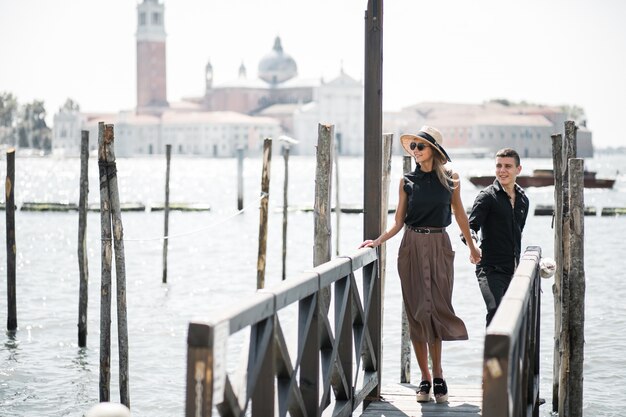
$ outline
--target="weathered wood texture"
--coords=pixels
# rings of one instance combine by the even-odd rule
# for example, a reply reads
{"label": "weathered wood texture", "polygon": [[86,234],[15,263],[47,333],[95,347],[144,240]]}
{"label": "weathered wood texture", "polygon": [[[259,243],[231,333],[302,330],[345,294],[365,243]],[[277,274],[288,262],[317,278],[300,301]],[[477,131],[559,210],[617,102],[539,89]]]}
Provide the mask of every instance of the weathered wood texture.
{"label": "weathered wood texture", "polygon": [[419,386],[404,383],[403,384],[383,386],[381,393],[381,401],[371,403],[362,413],[361,417],[420,417],[474,417],[481,416],[482,402],[482,391],[480,386],[454,385],[449,386],[449,403],[438,404],[433,400],[427,403],[418,403],[415,396]]}
{"label": "weathered wood texture", "polygon": [[[348,257],[338,257],[298,276],[281,282],[271,288],[260,290],[205,323],[191,323],[189,327],[187,365],[186,416],[210,416],[214,408],[220,416],[246,415],[259,416],[287,415],[296,416],[349,416],[378,385],[376,368],[380,365],[380,351],[376,351],[368,330],[367,313],[372,307],[372,296],[378,268],[366,268],[378,262],[376,250],[364,247]],[[240,344],[243,354],[237,370],[226,372],[227,355],[233,351],[229,346],[229,337],[244,329],[250,329],[250,337]],[[318,306],[319,289],[334,286],[334,310],[328,315]],[[298,320],[285,320],[289,333],[283,333],[280,313],[292,305],[298,309]],[[297,334],[296,351],[288,349],[285,334]],[[356,282],[355,271],[363,272],[364,284],[361,291]]]}
{"label": "weathered wood texture", "polygon": [[87,215],[88,209],[88,194],[89,190],[88,171],[89,149],[89,131],[83,130],[81,133],[80,176],[79,188],[78,221],[78,245],[77,249],[79,272],[79,292],[78,325],[78,347],[85,347],[87,342],[87,336],[88,330],[87,326],[88,306],[88,284],[89,280],[88,267],[88,260],[86,244]]}
{"label": "weathered wood texture", "polygon": [[[115,259],[118,336],[119,364],[119,380],[120,402],[130,408],[128,349],[127,309],[125,264],[123,232],[114,148],[114,125],[99,123],[99,143],[98,154],[100,173],[102,242],[103,250],[103,273],[102,298],[105,298],[105,289],[107,301],[105,307],[109,311],[103,312],[101,307],[101,314],[108,325],[107,333],[109,358],[103,358],[101,354],[101,365],[105,364],[108,370],[110,366],[110,330],[111,316],[110,312],[111,296],[111,238],[113,243]],[[101,378],[100,385],[102,402],[104,380],[101,369]],[[108,383],[110,379],[110,373],[106,378],[106,396],[110,395]],[[108,283],[105,287],[105,271],[107,276]]]}
{"label": "weathered wood texture", "polygon": [[105,129],[104,122],[100,122],[98,129],[98,153],[101,221],[101,275],[100,322],[100,349],[99,384],[99,402],[110,402],[111,325],[112,257],[112,238],[109,187],[108,177],[109,171],[105,148]]}
{"label": "weathered wood texture", "polygon": [[166,166],[165,189],[164,214],[164,228],[163,251],[163,262],[162,279],[162,283],[167,283],[167,256],[168,252],[169,232],[169,218],[170,204],[169,200],[170,194],[169,184],[170,178],[170,168],[171,154],[172,144],[166,144]]}
{"label": "weathered wood texture", "polygon": [[539,274],[539,264],[541,257],[541,248],[530,245],[523,254],[509,286],[493,319],[486,330],[484,346],[483,375],[483,416],[488,417],[507,417],[538,416],[540,402],[539,397],[540,308],[541,282]]}
{"label": "weathered wood texture", "polygon": [[[335,253],[338,257],[340,254],[340,226],[341,210],[340,187],[339,160],[339,151],[338,144],[339,140],[336,140],[335,143],[334,162],[335,182],[335,209],[333,210],[335,213]],[[340,137],[340,133],[335,136]]]}
{"label": "weathered wood texture", "polygon": [[[400,363],[400,383],[410,383],[411,357],[411,345],[408,321],[404,301],[402,301],[401,324],[401,340]],[[412,171],[412,162],[413,158],[409,156],[403,156],[403,175]]]}
{"label": "weathered wood texture", "polygon": [[15,149],[11,148],[6,152],[7,164],[7,172],[5,184],[6,245],[7,257],[7,330],[12,331],[17,329],[16,287],[16,245],[15,220]]}
{"label": "weathered wood texture", "polygon": [[244,199],[243,194],[243,171],[244,149],[240,147],[236,149],[237,159],[237,208],[239,211],[243,210],[244,205],[243,204]]}
{"label": "weathered wood texture", "polygon": [[288,218],[288,200],[289,162],[290,144],[286,142],[283,146],[284,172],[283,199],[283,208],[282,231],[282,280],[286,280],[286,270],[287,248],[287,240]]}
{"label": "weathered wood texture", "polygon": [[265,138],[263,146],[263,160],[261,184],[260,216],[259,229],[258,255],[257,264],[257,289],[264,288],[265,284],[266,252],[267,246],[268,224],[268,208],[270,184],[272,142],[271,138]]}
{"label": "weathered wood texture", "polygon": [[585,296],[584,247],[584,159],[572,158],[569,162],[570,210],[570,223],[568,240],[570,241],[569,285],[570,289],[569,296],[569,326],[570,338],[569,383],[569,417],[583,417],[583,373],[584,351],[584,320]]}
{"label": "weathered wood texture", "polygon": [[562,223],[563,213],[563,140],[561,134],[556,134],[551,136],[552,140],[552,146],[553,168],[555,182],[554,193],[554,206],[553,217],[554,239],[554,259],[556,264],[556,268],[554,276],[553,292],[554,306],[554,339],[553,362],[553,379],[552,402],[552,412],[558,412],[559,385],[560,363],[560,341],[561,319],[561,300],[563,268],[563,225]]}
{"label": "weathered wood texture", "polygon": [[314,243],[313,266],[318,266],[330,260],[332,252],[331,249],[332,245],[331,210],[330,205],[331,201],[332,181],[333,144],[334,136],[334,125],[328,124],[318,124],[318,140],[316,150],[315,198],[314,205]]}
{"label": "weathered wood texture", "polygon": [[[382,84],[383,74],[382,58],[383,54],[383,0],[369,0],[365,14],[364,87],[364,226],[363,231],[364,239],[376,239],[382,232],[381,208],[382,202],[382,98],[383,88]],[[371,336],[375,351],[382,351],[382,281],[377,280],[373,289],[372,300],[372,307],[369,311],[368,324],[368,330]],[[370,393],[368,398],[378,398],[380,394],[380,387],[378,383],[374,390]],[[382,380],[382,366],[376,368],[378,381]],[[379,268],[380,264],[375,265]]]}
{"label": "weathered wood texture", "polygon": [[569,303],[570,297],[570,287],[569,270],[571,253],[569,235],[570,237],[570,209],[569,160],[576,157],[576,124],[572,121],[566,121],[564,125],[565,134],[564,138],[562,158],[562,193],[563,191],[562,204],[563,209],[562,216],[562,264],[563,266],[561,284],[561,327],[559,330],[560,360],[559,391],[558,400],[559,398],[558,412],[560,417],[570,416],[569,403],[569,377],[570,365],[569,361],[571,357],[570,350],[570,314],[569,310],[571,306]]}
{"label": "weathered wood texture", "polygon": [[[387,226],[389,199],[389,189],[391,173],[391,161],[393,138],[393,134],[384,134],[382,137],[383,144],[382,153],[382,187],[381,212],[381,231],[386,230]],[[381,265],[380,278],[381,276],[381,298],[384,299],[384,292],[386,276],[386,242],[379,249],[379,257]]]}
{"label": "weathered wood texture", "polygon": [[[314,267],[322,264],[330,260],[332,255],[331,199],[332,185],[332,170],[334,139],[334,125],[330,124],[318,124],[318,140],[316,150],[316,164],[315,185],[314,208],[314,231],[313,264]],[[325,312],[329,310],[331,297],[330,288],[323,288],[320,293],[320,299],[318,300]]]}

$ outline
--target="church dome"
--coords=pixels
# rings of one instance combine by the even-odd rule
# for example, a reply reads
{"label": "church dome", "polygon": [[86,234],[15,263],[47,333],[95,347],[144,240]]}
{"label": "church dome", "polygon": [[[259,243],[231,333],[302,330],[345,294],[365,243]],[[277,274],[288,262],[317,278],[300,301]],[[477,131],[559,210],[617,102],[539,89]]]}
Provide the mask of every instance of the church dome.
{"label": "church dome", "polygon": [[264,56],[259,63],[258,70],[258,77],[271,84],[279,84],[292,78],[297,75],[297,66],[295,60],[289,55],[283,52],[280,37],[276,37],[273,50]]}

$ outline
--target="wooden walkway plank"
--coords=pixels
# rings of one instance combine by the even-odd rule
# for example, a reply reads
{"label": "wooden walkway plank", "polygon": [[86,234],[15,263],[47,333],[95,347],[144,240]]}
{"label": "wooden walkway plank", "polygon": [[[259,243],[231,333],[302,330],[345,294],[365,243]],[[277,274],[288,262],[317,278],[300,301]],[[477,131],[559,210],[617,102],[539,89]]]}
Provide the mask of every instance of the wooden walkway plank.
{"label": "wooden walkway plank", "polygon": [[455,385],[449,385],[449,402],[440,404],[432,400],[428,403],[417,403],[416,396],[417,386],[412,384],[395,384],[383,387],[381,393],[382,401],[372,402],[362,414],[361,417],[453,417],[480,417],[482,409],[482,390],[480,386]]}

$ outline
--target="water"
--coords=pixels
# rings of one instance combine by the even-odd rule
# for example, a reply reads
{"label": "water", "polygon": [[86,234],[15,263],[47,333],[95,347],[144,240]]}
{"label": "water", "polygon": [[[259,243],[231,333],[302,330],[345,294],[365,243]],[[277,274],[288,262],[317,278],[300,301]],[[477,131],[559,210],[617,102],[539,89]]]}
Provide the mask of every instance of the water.
{"label": "water", "polygon": [[[184,414],[187,327],[190,320],[205,319],[255,291],[261,160],[245,160],[245,212],[236,216],[236,160],[227,159],[172,158],[170,202],[205,202],[213,206],[210,212],[170,214],[170,229],[168,285],[161,284],[163,212],[123,212],[127,285],[131,405],[134,416],[179,416]],[[19,330],[13,335],[2,332],[0,348],[0,416],[80,416],[98,401],[99,343],[100,213],[88,213],[89,293],[88,348],[77,348],[78,282],[76,213],[16,212],[17,246],[17,309]],[[587,416],[618,416],[626,401],[625,355],[626,335],[618,330],[626,325],[624,270],[626,266],[623,237],[626,233],[626,217],[596,217],[585,217],[586,319],[584,381],[584,411]],[[454,304],[457,312],[465,321],[470,334],[470,341],[444,343],[444,371],[451,385],[481,383],[485,309],[466,250],[458,238],[456,223],[448,229],[457,253]],[[15,201],[78,201],[79,159],[17,158]],[[383,384],[399,382],[400,289],[395,260],[400,237],[389,240],[384,312],[383,357]],[[165,166],[163,157],[118,160],[120,197],[123,202],[163,203]],[[275,153],[272,169],[266,287],[281,281],[283,159]],[[614,190],[585,190],[586,205],[626,207],[626,155],[606,155],[585,161],[588,168],[611,178],[620,170]],[[313,214],[294,210],[289,215],[287,279],[312,266]],[[548,401],[541,409],[542,416],[549,416],[552,388],[553,310],[552,279],[542,281],[541,396]],[[291,156],[290,161],[289,205],[313,205],[315,158]],[[357,158],[340,158],[341,204],[362,205],[362,161]],[[522,246],[541,245],[544,256],[553,257],[553,237],[550,216],[529,216]],[[461,174],[463,204],[470,207],[478,190],[465,179],[470,175],[491,173],[492,160],[457,160],[452,167]],[[362,214],[343,214],[340,219],[340,253],[351,254],[362,240]],[[119,402],[115,301],[113,297],[111,400]],[[532,205],[553,203],[553,187],[526,190]],[[390,204],[395,205],[402,161],[398,156],[393,160]],[[90,159],[90,203],[99,203],[96,160]],[[550,159],[523,160],[524,172],[551,166]],[[6,251],[0,251],[0,276],[6,277]],[[6,304],[6,285],[0,285],[0,303]],[[419,379],[416,362],[412,360],[412,382]],[[6,173],[6,159],[0,160],[0,172]],[[3,245],[5,215],[0,218]],[[0,321],[5,325],[6,309],[2,307]]]}

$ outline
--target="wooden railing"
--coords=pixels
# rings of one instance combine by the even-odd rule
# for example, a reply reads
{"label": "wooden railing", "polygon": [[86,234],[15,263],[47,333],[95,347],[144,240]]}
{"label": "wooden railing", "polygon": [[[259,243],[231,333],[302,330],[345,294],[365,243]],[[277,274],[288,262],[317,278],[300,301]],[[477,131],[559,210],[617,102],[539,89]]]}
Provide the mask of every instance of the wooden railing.
{"label": "wooden railing", "polygon": [[[377,250],[364,247],[349,257],[339,257],[269,289],[260,290],[246,300],[237,300],[236,307],[208,322],[193,322],[189,324],[186,393],[186,416],[210,416],[214,413],[221,416],[319,416],[328,409],[335,416],[349,416],[373,392],[377,392],[379,381],[380,352],[375,351],[372,335],[380,331],[380,312],[370,307],[380,294]],[[295,309],[297,303],[295,362],[291,358],[279,315],[290,306]],[[244,360],[236,364],[239,368],[238,372],[227,372],[228,358],[236,349],[229,349],[229,337],[242,330],[247,334],[249,329],[249,340],[238,344],[244,351]],[[324,287],[331,287],[334,309],[325,308],[320,301],[319,292]],[[354,272],[362,276],[361,294]],[[240,381],[232,375],[241,375]]]}
{"label": "wooden railing", "polygon": [[509,287],[495,315],[486,331],[484,351],[483,382],[483,417],[507,417],[538,416],[540,403],[539,394],[539,351],[540,329],[540,283],[539,264],[541,256],[541,247],[529,246],[522,257]]}

